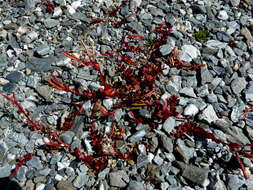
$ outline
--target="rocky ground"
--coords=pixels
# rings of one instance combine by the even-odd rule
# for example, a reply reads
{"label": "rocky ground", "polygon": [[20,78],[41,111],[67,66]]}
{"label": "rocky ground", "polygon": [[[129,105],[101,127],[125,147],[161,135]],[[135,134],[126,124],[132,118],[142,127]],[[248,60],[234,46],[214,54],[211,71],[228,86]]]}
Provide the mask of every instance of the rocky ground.
{"label": "rocky ground", "polygon": [[[252,17],[253,1],[247,0],[163,0],[0,0],[0,91],[2,95],[0,99],[0,178],[17,182],[23,190],[71,190],[106,189],[149,190],[157,189],[168,190],[194,190],[198,189],[223,190],[253,190],[253,147],[253,106],[253,21]],[[83,45],[85,55],[90,51],[90,56],[79,60]],[[81,39],[87,45],[81,44]]]}

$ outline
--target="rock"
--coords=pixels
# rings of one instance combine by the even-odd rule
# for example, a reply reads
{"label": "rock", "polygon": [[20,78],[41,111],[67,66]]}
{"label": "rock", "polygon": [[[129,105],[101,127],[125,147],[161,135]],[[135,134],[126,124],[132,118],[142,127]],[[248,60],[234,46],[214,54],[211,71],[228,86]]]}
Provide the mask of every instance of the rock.
{"label": "rock", "polygon": [[246,38],[247,42],[252,42],[253,41],[253,37],[248,29],[249,28],[243,27],[241,30],[241,34]]}
{"label": "rock", "polygon": [[4,84],[2,87],[3,91],[9,93],[14,92],[14,91],[16,87],[16,85],[12,83],[6,83],[8,84]]}
{"label": "rock", "polygon": [[174,40],[170,38],[170,42],[164,45],[160,46],[160,48],[159,48],[162,55],[164,56],[170,54],[173,49],[174,49],[175,45],[175,41]]}
{"label": "rock", "polygon": [[129,177],[125,171],[123,170],[119,170],[121,171],[111,172],[109,175],[109,177],[110,185],[116,187],[122,188],[126,187],[129,182]]}
{"label": "rock", "polygon": [[208,168],[200,168],[193,165],[186,165],[186,167],[183,172],[182,176],[187,179],[198,185],[205,187],[209,184],[208,176],[209,170]]}
{"label": "rock", "polygon": [[61,23],[57,20],[55,19],[51,19],[49,18],[45,20],[44,23],[44,24],[47,29],[51,29],[51,28],[55,27]]}
{"label": "rock", "polygon": [[153,159],[154,163],[160,166],[163,164],[163,159],[157,154]]}
{"label": "rock", "polygon": [[180,139],[178,139],[177,142],[176,150],[180,155],[186,164],[187,163],[188,163],[190,159],[194,156],[195,150],[194,148],[191,148],[185,145],[184,141],[183,141]]}
{"label": "rock", "polygon": [[171,118],[166,119],[164,123],[163,122],[163,126],[162,126],[165,131],[169,134],[170,134],[175,127],[176,126],[176,122],[175,119],[170,117]]}
{"label": "rock", "polygon": [[173,152],[173,144],[172,139],[168,137],[165,135],[161,135],[161,142],[164,149],[168,152]]}
{"label": "rock", "polygon": [[73,138],[75,134],[75,133],[71,131],[68,131],[64,132],[64,133],[60,135],[60,138],[65,142],[63,143],[70,144],[71,144]]}
{"label": "rock", "polygon": [[13,166],[8,165],[4,165],[6,166],[0,167],[0,178],[8,177],[11,173],[12,167]]}
{"label": "rock", "polygon": [[193,104],[190,104],[186,106],[184,110],[184,115],[187,116],[195,116],[199,111],[198,107],[197,106]]}
{"label": "rock", "polygon": [[38,33],[34,31],[32,31],[28,32],[25,36],[22,37],[22,41],[28,44],[32,42],[38,38],[39,34]]}
{"label": "rock", "polygon": [[144,185],[140,182],[132,180],[131,180],[127,188],[125,189],[128,190],[145,190]]}
{"label": "rock", "polygon": [[240,3],[240,0],[230,0],[231,3],[233,7],[238,7]]}
{"label": "rock", "polygon": [[186,87],[182,88],[179,92],[181,94],[188,97],[196,98],[197,97],[195,93],[193,88]]}
{"label": "rock", "polygon": [[44,58],[30,57],[28,60],[27,68],[31,69],[32,71],[43,72],[47,72],[51,70],[52,70],[52,66],[56,61],[56,57],[52,56],[51,56]]}
{"label": "rock", "polygon": [[244,183],[245,182],[241,179],[240,179],[238,175],[228,175],[228,179],[227,182],[228,182],[227,186],[228,190],[231,190],[240,189],[240,188]]}
{"label": "rock", "polygon": [[28,170],[29,169],[25,166],[21,166],[18,171],[16,177],[19,181],[23,181],[22,182],[26,180],[26,173]]}
{"label": "rock", "polygon": [[148,163],[149,165],[150,160],[149,162],[149,157],[147,155],[141,154],[137,157],[137,168],[140,168],[146,166]]}
{"label": "rock", "polygon": [[140,141],[146,134],[146,131],[144,130],[140,130],[138,131],[130,137],[128,139],[129,143],[130,141],[131,143]]}
{"label": "rock", "polygon": [[26,186],[22,187],[22,190],[34,190],[35,185],[32,180],[28,180],[25,185]]}
{"label": "rock", "polygon": [[38,86],[36,89],[37,93],[45,99],[47,100],[50,99],[51,95],[52,88],[51,88],[47,85],[41,85],[43,86]]}
{"label": "rock", "polygon": [[218,15],[218,18],[222,20],[227,20],[229,17],[226,11],[225,10],[221,10]]}
{"label": "rock", "polygon": [[231,88],[233,92],[237,95],[240,95],[241,91],[246,88],[247,83],[244,77],[239,77],[235,79],[234,79],[231,84]]}
{"label": "rock", "polygon": [[7,66],[8,62],[6,53],[2,53],[4,52],[0,53],[0,68],[3,67]]}
{"label": "rock", "polygon": [[208,40],[205,45],[207,45],[205,46],[212,49],[216,49],[217,50],[221,48],[225,48],[227,45],[226,43],[218,41],[219,40]]}
{"label": "rock", "polygon": [[22,73],[17,71],[16,71],[9,73],[6,77],[6,79],[13,83],[18,83],[22,77]]}
{"label": "rock", "polygon": [[4,154],[8,151],[8,147],[5,141],[1,140],[0,141],[0,154]]}
{"label": "rock", "polygon": [[50,47],[47,45],[43,45],[45,44],[41,45],[38,47],[37,47],[35,52],[39,55],[41,56],[45,56],[45,55],[49,54],[50,50]]}
{"label": "rock", "polygon": [[70,181],[61,181],[57,183],[56,188],[58,190],[76,190],[76,189]]}
{"label": "rock", "polygon": [[182,53],[179,55],[180,59],[187,62],[191,62],[193,60],[191,59],[196,59],[199,55],[200,57],[200,52],[195,46],[191,45],[183,45],[181,49],[182,49]]}
{"label": "rock", "polygon": [[80,173],[73,182],[73,185],[78,188],[80,188],[84,186],[88,181],[89,178],[88,177],[85,173]]}
{"label": "rock", "polygon": [[43,167],[43,166],[39,158],[40,157],[34,157],[36,156],[32,157],[29,161],[27,161],[26,165],[29,167],[38,169],[42,169]]}
{"label": "rock", "polygon": [[213,80],[213,76],[210,72],[207,67],[201,67],[200,71],[201,75],[201,84],[204,85],[207,83],[211,83]]}
{"label": "rock", "polygon": [[216,114],[212,105],[208,105],[206,109],[204,109],[200,117],[200,119],[207,121],[209,123],[211,123],[217,120],[218,119],[219,119]]}

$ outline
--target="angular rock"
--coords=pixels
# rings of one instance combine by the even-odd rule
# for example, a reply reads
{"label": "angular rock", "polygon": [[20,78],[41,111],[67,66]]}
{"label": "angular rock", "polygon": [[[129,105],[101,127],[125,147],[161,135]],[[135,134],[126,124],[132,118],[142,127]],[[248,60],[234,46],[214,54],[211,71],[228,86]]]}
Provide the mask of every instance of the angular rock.
{"label": "angular rock", "polygon": [[199,55],[200,57],[200,52],[195,46],[191,45],[183,45],[181,49],[182,49],[182,53],[179,55],[180,59],[187,62],[191,62],[193,60],[191,59],[196,59]]}
{"label": "angular rock", "polygon": [[239,77],[235,79],[234,79],[231,84],[232,91],[237,95],[238,95],[240,94],[242,90],[246,88],[247,83],[244,77]]}
{"label": "angular rock", "polygon": [[128,190],[145,190],[144,185],[140,182],[132,180],[131,180],[127,188],[125,189]]}
{"label": "angular rock", "polygon": [[208,122],[209,123],[211,123],[217,120],[218,119],[219,119],[216,114],[212,105],[208,105],[206,109],[204,109],[200,117],[200,119],[201,119]]}
{"label": "angular rock", "polygon": [[197,106],[193,104],[190,104],[186,106],[184,110],[184,115],[187,116],[195,116],[199,111],[198,107]]}
{"label": "angular rock", "polygon": [[6,77],[6,79],[13,83],[18,83],[19,81],[22,77],[22,73],[17,71],[16,71],[9,73]]}
{"label": "angular rock", "polygon": [[208,177],[208,173],[210,172],[208,168],[200,168],[193,165],[186,165],[186,167],[183,172],[182,176],[194,183],[201,186],[206,187],[209,183]]}
{"label": "angular rock", "polygon": [[112,172],[109,174],[109,178],[110,184],[111,186],[116,187],[122,188],[126,187],[129,182],[129,177],[125,171],[123,170],[119,170],[121,171]]}
{"label": "angular rock", "polygon": [[170,134],[175,127],[176,126],[176,122],[175,119],[170,117],[171,118],[166,119],[164,123],[163,122],[163,126],[162,126],[165,131],[169,134]]}

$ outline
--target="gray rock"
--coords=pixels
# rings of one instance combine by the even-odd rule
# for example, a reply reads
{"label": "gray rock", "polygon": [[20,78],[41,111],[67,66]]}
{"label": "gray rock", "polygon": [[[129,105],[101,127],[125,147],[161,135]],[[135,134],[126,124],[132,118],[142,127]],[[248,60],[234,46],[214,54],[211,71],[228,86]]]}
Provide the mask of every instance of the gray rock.
{"label": "gray rock", "polygon": [[216,49],[217,50],[221,48],[224,48],[228,45],[225,43],[221,42],[217,40],[208,40],[205,45],[207,45],[205,46],[212,49]]}
{"label": "gray rock", "polygon": [[176,126],[176,122],[175,119],[170,117],[171,118],[166,119],[164,123],[163,122],[163,126],[162,126],[165,131],[169,134],[170,134],[175,127]]}
{"label": "gray rock", "polygon": [[34,31],[32,31],[28,32],[23,38],[22,36],[22,41],[28,44],[32,42],[38,38],[39,34],[38,33]]}
{"label": "gray rock", "polygon": [[201,67],[200,74],[201,72],[201,84],[203,85],[207,83],[211,83],[213,81],[213,77],[211,73],[210,72],[207,67]]}
{"label": "gray rock", "polygon": [[163,158],[161,158],[158,154],[153,158],[153,162],[158,165],[161,166],[163,163]]}
{"label": "gray rock", "polygon": [[129,182],[129,177],[125,171],[123,170],[119,170],[121,171],[111,172],[109,175],[109,177],[110,185],[116,187],[122,188],[126,187]]}
{"label": "gray rock", "polygon": [[177,142],[176,150],[180,155],[186,164],[187,163],[188,163],[190,159],[194,156],[195,150],[194,148],[191,148],[185,145],[184,141],[183,141],[180,139],[178,139]]}
{"label": "gray rock", "polygon": [[78,188],[80,188],[84,186],[88,181],[89,178],[88,175],[87,175],[84,173],[80,173],[73,182],[73,185]]}
{"label": "gray rock", "polygon": [[241,34],[246,38],[247,42],[252,42],[253,41],[253,37],[247,27],[243,27],[241,30]]}
{"label": "gray rock", "polygon": [[18,171],[16,177],[19,181],[23,181],[22,182],[26,180],[26,173],[28,170],[28,168],[24,166],[21,166]]}
{"label": "gray rock", "polygon": [[196,98],[197,97],[195,93],[193,88],[186,87],[182,88],[179,92],[181,94],[188,97]]}
{"label": "gray rock", "polygon": [[10,93],[14,92],[14,91],[16,87],[16,85],[12,83],[6,83],[8,84],[5,84],[2,86],[2,90],[5,92]]}
{"label": "gray rock", "polygon": [[170,54],[173,49],[174,49],[175,45],[175,41],[173,39],[169,38],[170,40],[170,42],[164,45],[160,46],[160,48],[159,48],[162,55],[164,56]]}
{"label": "gray rock", "polygon": [[28,59],[28,61],[27,68],[31,69],[33,71],[42,72],[46,72],[52,70],[52,65],[55,64],[56,60],[57,60],[56,57],[52,56],[48,56],[50,57],[42,58],[32,57]]}
{"label": "gray rock", "polygon": [[166,135],[162,135],[160,136],[161,138],[161,142],[164,149],[168,152],[173,152],[173,144],[172,139],[166,136]]}
{"label": "gray rock", "polygon": [[235,79],[234,79],[231,84],[231,88],[233,92],[237,95],[238,95],[240,94],[242,90],[246,88],[247,83],[244,77],[239,77]]}
{"label": "gray rock", "polygon": [[13,83],[18,83],[19,81],[22,77],[22,73],[17,71],[16,71],[9,73],[6,77],[6,79]]}
{"label": "gray rock", "polygon": [[176,93],[177,92],[181,89],[181,85],[182,81],[181,76],[179,76],[173,75],[172,78],[172,80],[168,82],[167,86],[166,84],[166,88],[169,92],[174,93],[172,92]]}
{"label": "gray rock", "polygon": [[61,181],[57,183],[56,188],[58,190],[76,190],[76,189],[70,181]]}
{"label": "gray rock", "polygon": [[37,93],[45,99],[47,100],[50,99],[52,90],[52,88],[51,88],[47,85],[41,85],[43,86],[38,86],[36,89]]}
{"label": "gray rock", "polygon": [[35,52],[39,55],[41,56],[45,56],[45,55],[49,54],[50,50],[50,47],[47,45],[43,45],[45,44],[41,45],[38,47],[37,47]]}
{"label": "gray rock", "polygon": [[204,187],[206,187],[209,183],[208,177],[209,169],[207,168],[199,168],[193,165],[187,165],[183,172],[183,177],[189,180],[198,185],[200,185]]}
{"label": "gray rock", "polygon": [[6,166],[0,167],[0,178],[8,177],[11,173],[12,167],[13,166],[8,165],[4,165]]}
{"label": "gray rock", "polygon": [[230,0],[230,1],[232,5],[232,6],[236,7],[239,6],[240,2],[240,0]]}
{"label": "gray rock", "polygon": [[200,117],[200,119],[201,119],[208,122],[209,123],[211,123],[217,120],[218,119],[219,119],[216,114],[212,105],[208,105],[206,109],[204,109]]}
{"label": "gray rock", "polygon": [[4,52],[0,53],[0,68],[3,67],[7,66],[8,62],[6,53],[2,53]]}
{"label": "gray rock", "polygon": [[15,142],[22,146],[25,146],[29,141],[25,135],[24,133],[17,133],[13,132],[13,133],[9,138],[13,140]]}
{"label": "gray rock", "polygon": [[0,141],[0,154],[4,154],[8,151],[8,147],[5,141],[1,140]]}
{"label": "gray rock", "polygon": [[244,184],[244,180],[240,179],[238,175],[228,175],[228,184],[227,186],[228,190],[233,190],[238,189]]}
{"label": "gray rock", "polygon": [[48,18],[48,20],[47,18],[44,22],[44,24],[47,29],[51,29],[51,28],[55,27],[60,24],[59,20],[53,19]]}
{"label": "gray rock", "polygon": [[130,137],[129,136],[128,141],[132,143],[133,142],[137,142],[141,140],[146,134],[146,131],[144,130],[140,130],[138,131]]}
{"label": "gray rock", "polygon": [[137,157],[137,168],[140,168],[147,165],[148,163],[149,165],[149,159],[147,155],[141,154]]}
{"label": "gray rock", "polygon": [[193,104],[190,104],[186,106],[183,113],[184,113],[185,116],[195,116],[199,111],[198,107],[197,106]]}
{"label": "gray rock", "polygon": [[101,179],[105,179],[105,178],[110,171],[110,168],[106,168],[98,174],[98,178]]}
{"label": "gray rock", "polygon": [[75,133],[71,131],[68,131],[64,132],[64,133],[60,135],[60,137],[64,142],[64,143],[68,144],[72,144],[71,143],[75,134]]}
{"label": "gray rock", "polygon": [[128,190],[145,190],[144,185],[140,182],[132,180],[131,180],[127,188],[125,189]]}
{"label": "gray rock", "polygon": [[40,158],[35,156],[31,158],[26,164],[27,166],[31,168],[35,168],[38,169],[38,170],[43,168],[43,166],[40,159],[38,159]]}
{"label": "gray rock", "polygon": [[222,20],[227,20],[229,17],[226,11],[225,10],[221,10],[218,15],[218,18]]}
{"label": "gray rock", "polygon": [[182,53],[179,55],[180,59],[187,62],[191,62],[193,60],[191,59],[196,59],[199,55],[200,57],[200,52],[195,46],[191,45],[183,45],[181,49],[182,49]]}
{"label": "gray rock", "polygon": [[52,169],[46,168],[44,169],[43,169],[37,172],[41,175],[44,176],[50,175],[49,174],[51,170]]}

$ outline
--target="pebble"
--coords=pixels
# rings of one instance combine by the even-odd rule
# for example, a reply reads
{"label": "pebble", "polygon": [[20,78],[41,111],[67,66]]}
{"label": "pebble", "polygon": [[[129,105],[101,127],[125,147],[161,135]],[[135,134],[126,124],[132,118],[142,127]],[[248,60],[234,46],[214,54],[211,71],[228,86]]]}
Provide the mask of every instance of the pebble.
{"label": "pebble", "polygon": [[144,185],[140,182],[132,180],[129,182],[127,189],[126,187],[126,190],[145,190],[144,187]]}
{"label": "pebble", "polygon": [[246,88],[247,83],[244,77],[239,77],[235,79],[234,79],[231,84],[232,91],[237,95],[239,95],[242,91],[242,90]]}
{"label": "pebble", "polygon": [[191,62],[193,60],[191,59],[196,59],[199,55],[200,57],[200,52],[195,46],[191,45],[183,45],[181,49],[182,49],[182,53],[179,55],[180,59],[187,62]]}
{"label": "pebble", "polygon": [[163,126],[162,126],[165,131],[169,134],[170,134],[175,127],[176,126],[176,122],[174,118],[170,117],[168,119],[167,118],[163,124]]}
{"label": "pebble", "polygon": [[132,135],[132,136],[128,138],[128,141],[131,142],[131,143],[140,141],[146,134],[146,131],[144,130],[140,130],[138,131]]}

